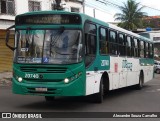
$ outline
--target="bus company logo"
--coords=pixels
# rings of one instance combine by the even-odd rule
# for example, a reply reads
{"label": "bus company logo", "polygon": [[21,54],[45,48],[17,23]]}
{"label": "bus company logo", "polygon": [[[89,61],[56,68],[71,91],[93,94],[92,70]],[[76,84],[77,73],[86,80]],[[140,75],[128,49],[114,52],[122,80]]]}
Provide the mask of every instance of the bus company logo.
{"label": "bus company logo", "polygon": [[128,70],[132,70],[132,63],[130,63],[126,60],[123,60],[122,63],[122,68],[127,68]]}

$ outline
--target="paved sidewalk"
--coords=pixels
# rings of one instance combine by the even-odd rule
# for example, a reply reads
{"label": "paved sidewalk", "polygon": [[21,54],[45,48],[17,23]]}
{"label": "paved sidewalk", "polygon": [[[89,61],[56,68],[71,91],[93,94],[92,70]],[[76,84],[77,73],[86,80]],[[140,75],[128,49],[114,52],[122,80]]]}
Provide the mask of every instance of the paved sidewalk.
{"label": "paved sidewalk", "polygon": [[12,72],[4,72],[0,73],[0,86],[11,86],[12,82],[11,81],[12,76]]}

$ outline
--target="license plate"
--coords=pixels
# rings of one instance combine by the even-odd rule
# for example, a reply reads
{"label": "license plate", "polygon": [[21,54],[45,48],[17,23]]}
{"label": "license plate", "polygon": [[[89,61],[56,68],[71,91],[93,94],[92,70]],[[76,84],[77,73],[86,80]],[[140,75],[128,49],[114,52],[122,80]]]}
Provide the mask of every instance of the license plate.
{"label": "license plate", "polygon": [[40,92],[47,92],[47,88],[35,88],[35,91]]}

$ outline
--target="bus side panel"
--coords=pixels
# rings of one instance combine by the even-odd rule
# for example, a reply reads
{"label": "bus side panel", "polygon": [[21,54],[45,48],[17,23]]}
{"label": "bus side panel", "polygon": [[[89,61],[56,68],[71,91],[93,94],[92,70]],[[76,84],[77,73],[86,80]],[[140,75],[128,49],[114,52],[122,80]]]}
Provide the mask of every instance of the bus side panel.
{"label": "bus side panel", "polygon": [[111,85],[110,90],[112,90],[120,88],[125,87],[127,83],[126,80],[127,75],[126,77],[127,72],[126,68],[122,68],[123,64],[123,60],[126,60],[126,57],[122,57],[116,56],[117,57],[111,56],[110,59],[111,60],[110,63],[110,75],[109,73],[110,82],[112,86]]}
{"label": "bus side panel", "polygon": [[154,60],[153,59],[149,59],[148,57],[148,59],[144,58],[142,60],[141,58],[139,62],[141,66],[141,70],[143,70],[144,76],[144,83],[145,83],[153,79],[154,67]]}
{"label": "bus side panel", "polygon": [[111,78],[110,82],[112,83],[112,88],[110,88],[111,90],[120,88],[128,86],[134,85],[139,83],[139,76],[140,70],[139,59],[133,58],[122,57],[116,56],[118,57],[111,56],[110,71],[110,80]]}
{"label": "bus side panel", "polygon": [[[100,72],[95,75],[95,80],[94,93],[98,93],[99,91],[100,86],[100,82],[99,79],[100,81],[102,76],[101,71],[98,71]],[[104,72],[103,70],[102,73]]]}
{"label": "bus side panel", "polygon": [[137,58],[127,58],[126,64],[127,70],[127,86],[129,86],[134,85],[139,83],[139,79],[140,69],[139,59]]}
{"label": "bus side panel", "polygon": [[92,71],[88,71],[87,73],[86,80],[86,88],[87,86],[86,91],[86,95],[95,94],[93,93],[98,93],[99,92],[99,88],[100,82],[102,75],[101,73]]}
{"label": "bus side panel", "polygon": [[94,90],[95,76],[93,71],[87,71],[86,74],[86,95],[88,95],[93,94]]}
{"label": "bus side panel", "polygon": [[99,91],[99,87],[101,79],[103,73],[106,72],[108,73],[108,71],[110,67],[110,57],[108,56],[101,56],[97,55],[94,61],[86,70],[86,95],[95,94],[93,93],[98,93]]}

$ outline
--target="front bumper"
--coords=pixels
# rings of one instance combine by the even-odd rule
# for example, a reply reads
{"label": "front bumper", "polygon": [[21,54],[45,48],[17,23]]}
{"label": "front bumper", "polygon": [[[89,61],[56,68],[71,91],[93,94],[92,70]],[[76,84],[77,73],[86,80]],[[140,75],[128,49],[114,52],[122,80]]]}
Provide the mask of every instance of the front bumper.
{"label": "front bumper", "polygon": [[[57,83],[59,82],[53,83],[55,82],[49,83],[50,82],[44,83],[46,82],[42,83],[36,83],[32,84],[19,82],[14,78],[12,78],[12,89],[13,93],[18,94],[27,95],[31,95],[48,96],[81,96],[85,95],[85,88],[84,79],[83,82],[81,77],[71,82],[66,84],[64,83]],[[47,91],[36,91],[36,88],[47,88]]]}

